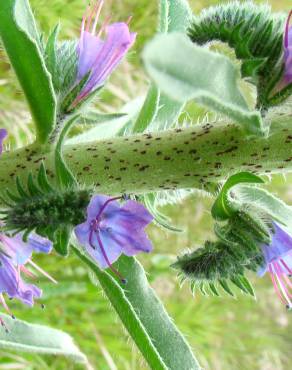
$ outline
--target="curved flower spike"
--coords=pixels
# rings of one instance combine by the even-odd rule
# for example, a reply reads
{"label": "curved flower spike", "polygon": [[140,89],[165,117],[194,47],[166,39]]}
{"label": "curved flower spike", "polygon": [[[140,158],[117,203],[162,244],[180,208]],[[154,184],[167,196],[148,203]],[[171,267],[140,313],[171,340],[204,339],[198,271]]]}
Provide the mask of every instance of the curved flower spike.
{"label": "curved flower spike", "polygon": [[[109,25],[109,18],[105,20],[98,33],[96,33],[96,29],[98,20],[104,1],[97,1],[95,6],[88,13],[83,19],[81,29],[81,33],[78,45],[78,79],[79,83],[88,73],[91,73],[88,80],[73,104],[74,105],[78,104],[81,100],[86,98],[90,94],[97,89],[102,86],[107,78],[121,61],[124,56],[135,41],[136,33],[130,33],[128,24],[122,22]],[[103,39],[102,34],[106,34]]]}
{"label": "curved flower spike", "polygon": [[274,233],[272,237],[272,241],[270,245],[263,245],[262,249],[266,264],[259,272],[259,275],[263,275],[267,270],[269,273],[276,292],[282,302],[286,305],[288,309],[292,309],[292,283],[290,279],[292,275],[292,236],[283,228],[281,228],[278,224],[274,223]]}
{"label": "curved flower spike", "polygon": [[7,135],[7,130],[2,128],[0,130],[0,154],[2,153],[3,149],[3,141]]}
{"label": "curved flower spike", "polygon": [[128,256],[132,256],[142,252],[149,253],[152,249],[152,245],[145,232],[144,229],[153,219],[153,217],[142,204],[129,200],[122,205],[116,201],[121,197],[113,198],[103,195],[95,195],[91,200],[87,209],[87,220],[75,228],[75,234],[80,244],[84,246],[93,259],[97,261],[98,265],[102,268],[111,268],[121,279],[124,282],[118,271],[113,268],[112,263],[116,261],[122,253]]}
{"label": "curved flower spike", "polygon": [[[55,283],[57,282],[31,260],[32,252],[37,252],[50,253],[52,249],[52,245],[51,241],[36,234],[32,233],[29,236],[27,242],[23,242],[23,234],[20,233],[12,237],[0,232],[0,303],[12,317],[14,317],[6,303],[3,293],[7,294],[11,298],[15,298],[28,305],[33,306],[35,298],[40,298],[43,292],[36,286],[32,284],[28,284],[23,281],[21,274],[22,273],[30,277],[37,277],[24,266],[29,263],[33,268],[41,273]],[[7,131],[4,129],[0,129],[0,155],[2,152],[2,141],[7,135]],[[5,327],[5,324],[0,317],[0,324]],[[3,222],[0,221],[0,226],[4,226]]]}
{"label": "curved flower spike", "polygon": [[284,39],[284,58],[285,68],[284,77],[284,81],[286,85],[292,83],[292,25],[290,25],[290,21],[292,16],[292,10],[291,10],[287,19],[286,24]]}

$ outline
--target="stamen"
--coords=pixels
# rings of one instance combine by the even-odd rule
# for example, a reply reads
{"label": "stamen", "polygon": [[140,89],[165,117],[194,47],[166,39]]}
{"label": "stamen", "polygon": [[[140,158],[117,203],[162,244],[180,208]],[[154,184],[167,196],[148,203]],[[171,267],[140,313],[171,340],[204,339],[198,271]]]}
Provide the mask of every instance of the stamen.
{"label": "stamen", "polygon": [[37,278],[37,276],[22,265],[21,264],[20,271],[22,272],[26,275],[30,277],[31,278],[35,278],[33,279]]}
{"label": "stamen", "polygon": [[111,20],[111,15],[110,15],[108,16],[107,16],[99,31],[97,35],[98,38],[101,37],[103,32],[105,31],[109,24]]}
{"label": "stamen", "polygon": [[101,0],[97,9],[96,12],[94,23],[92,27],[92,35],[94,35],[96,31],[97,24],[99,17],[100,14],[105,1]]}
{"label": "stamen", "polygon": [[[276,262],[274,263],[278,280],[281,284],[281,286],[285,291],[288,297],[291,298],[292,298],[292,295],[287,288],[284,281],[282,280],[283,276],[285,281],[286,274],[283,274],[279,265],[278,262]],[[288,285],[289,287],[289,284]]]}
{"label": "stamen", "polygon": [[127,22],[125,23],[128,25],[129,25],[133,17],[131,14],[128,18]]}
{"label": "stamen", "polygon": [[5,323],[1,317],[0,318],[0,323],[3,328],[4,328],[6,333],[9,333],[9,331]]}
{"label": "stamen", "polygon": [[30,264],[38,271],[46,277],[51,281],[56,284],[58,284],[58,282],[46,272],[43,270],[31,260],[28,260],[29,265]]}
{"label": "stamen", "polygon": [[84,36],[85,26],[86,20],[85,16],[83,16],[82,21],[80,33],[80,44],[79,42],[80,53],[82,52],[84,44]]}
{"label": "stamen", "polygon": [[288,277],[286,276],[288,275],[284,275],[284,279],[289,287],[292,289],[292,284]]}
{"label": "stamen", "polygon": [[19,289],[20,277],[20,265],[17,265],[17,289]]}
{"label": "stamen", "polygon": [[281,260],[280,258],[280,261],[282,264],[286,269],[290,275],[292,275],[292,271],[289,267],[282,258]]}
{"label": "stamen", "polygon": [[0,300],[2,304],[5,309],[10,315],[13,318],[11,319],[15,319],[15,317],[8,306],[4,298],[2,292],[0,295]]}
{"label": "stamen", "polygon": [[[98,79],[101,80],[108,74],[109,70],[115,66],[116,62],[119,60],[120,56],[120,49],[116,48],[116,49],[111,57],[107,62],[103,69],[99,73]],[[121,199],[122,197],[118,198]]]}
{"label": "stamen", "polygon": [[88,27],[87,22],[88,24],[88,18],[90,15],[91,5],[89,4],[86,9],[85,15],[83,16],[84,20],[84,22],[85,30],[88,31]]}
{"label": "stamen", "polygon": [[127,283],[127,281],[119,272],[119,271],[114,268],[110,262],[108,258],[104,248],[98,232],[98,229],[93,229],[92,227],[89,237],[89,243],[91,247],[95,250],[96,248],[94,245],[92,240],[93,232],[94,231],[97,238],[100,249],[105,260],[108,266],[115,275],[117,275],[123,285]]}
{"label": "stamen", "polygon": [[91,247],[95,250],[96,248],[94,244],[92,239],[93,237],[93,232],[95,233],[101,252],[108,266],[111,270],[119,279],[122,284],[126,284],[128,280],[124,278],[117,269],[115,269],[109,260],[102,242],[99,233],[99,220],[102,214],[109,203],[113,201],[121,199],[122,197],[118,196],[120,197],[115,197],[111,198],[106,201],[105,202],[100,209],[99,212],[94,220],[92,221],[90,229],[89,239],[89,243]]}
{"label": "stamen", "polygon": [[122,284],[126,284],[127,282],[127,280],[122,276],[118,270],[113,267],[108,258],[104,248],[100,237],[98,232],[95,232],[101,251],[103,256],[108,265],[108,266],[115,275],[117,275],[120,280]]}
{"label": "stamen", "polygon": [[92,21],[93,17],[97,10],[99,5],[99,1],[97,1],[95,5],[92,8],[92,10],[88,18],[87,23],[86,31],[89,32],[90,32],[90,28]]}
{"label": "stamen", "polygon": [[271,278],[274,288],[276,292],[276,293],[281,301],[284,305],[287,305],[287,303],[284,299],[278,287],[277,283],[275,279],[274,274],[272,270],[270,264],[269,267],[269,274]]}
{"label": "stamen", "polygon": [[104,203],[96,217],[96,220],[100,220],[99,219],[101,215],[102,214],[109,203],[116,200],[120,200],[122,197],[120,196],[118,197],[114,197],[109,199]]}
{"label": "stamen", "polygon": [[282,281],[281,278],[280,272],[278,268],[277,264],[275,264],[276,272],[276,278],[278,282],[280,288],[284,297],[289,305],[289,307],[292,306],[292,303],[289,298],[289,294],[285,285]]}
{"label": "stamen", "polygon": [[290,20],[292,16],[292,10],[291,10],[288,16],[285,29],[285,38],[284,45],[287,49],[289,46],[289,30]]}

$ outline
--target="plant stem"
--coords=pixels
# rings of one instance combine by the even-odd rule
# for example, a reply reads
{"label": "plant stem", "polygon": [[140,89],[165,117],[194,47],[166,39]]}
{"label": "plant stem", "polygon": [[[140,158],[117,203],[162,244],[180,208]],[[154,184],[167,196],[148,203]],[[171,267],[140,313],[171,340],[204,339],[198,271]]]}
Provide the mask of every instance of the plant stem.
{"label": "plant stem", "polygon": [[[97,192],[109,194],[140,193],[166,189],[193,188],[203,188],[210,182],[216,182],[236,171],[250,171],[258,174],[283,173],[292,171],[292,120],[290,118],[273,124],[271,133],[268,138],[258,137],[247,137],[240,127],[229,123],[197,125],[190,128],[171,130],[160,132],[93,142],[72,146],[64,146],[63,152],[66,162],[81,184],[90,185],[95,185]],[[29,171],[36,173],[43,159],[50,179],[55,182],[53,152],[42,153],[42,148],[33,145],[13,152],[5,153],[1,156],[0,179],[0,186],[13,188],[16,175],[26,181]]]}

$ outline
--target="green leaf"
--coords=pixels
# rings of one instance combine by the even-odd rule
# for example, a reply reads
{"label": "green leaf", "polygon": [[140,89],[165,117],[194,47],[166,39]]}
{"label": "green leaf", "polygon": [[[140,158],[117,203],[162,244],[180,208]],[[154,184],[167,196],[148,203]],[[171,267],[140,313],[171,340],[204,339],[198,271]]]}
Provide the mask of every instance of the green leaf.
{"label": "green leaf", "polygon": [[52,83],[56,89],[56,85],[55,81],[57,77],[58,79],[57,64],[57,41],[59,33],[60,27],[59,23],[53,30],[49,36],[46,46],[45,51],[45,57],[46,65],[52,77]]}
{"label": "green leaf", "polygon": [[62,227],[61,227],[56,231],[54,239],[54,248],[58,254],[60,254],[62,256],[66,256],[68,255],[68,251],[69,243],[72,231],[72,228],[66,225]]}
{"label": "green leaf", "polygon": [[250,203],[257,207],[262,209],[269,214],[276,220],[283,224],[292,229],[292,207],[288,205],[268,191],[254,186],[242,185],[237,185],[233,190],[235,194],[236,198],[245,203]]}
{"label": "green leaf", "polygon": [[255,294],[251,284],[246,277],[242,275],[239,275],[229,279],[235,285],[242,291],[246,294],[253,295],[251,296],[255,297]]}
{"label": "green leaf", "polygon": [[68,113],[74,110],[73,104],[76,100],[78,96],[87,83],[90,77],[92,71],[88,71],[84,76],[70,91],[65,97],[62,102],[61,105],[61,109],[60,107],[61,112]]}
{"label": "green leaf", "polygon": [[213,205],[211,212],[213,217],[217,220],[226,220],[236,212],[237,208],[229,195],[230,189],[236,185],[240,183],[263,183],[264,181],[259,177],[251,173],[247,172],[241,172],[234,175],[230,176],[223,186],[216,200]]}
{"label": "green leaf", "polygon": [[77,77],[78,62],[77,45],[77,40],[71,40],[69,41],[63,41],[58,43],[56,49],[56,62],[54,70],[53,80],[54,86],[56,91],[60,93],[63,98],[73,86],[75,84]]}
{"label": "green leaf", "polygon": [[86,363],[87,361],[86,357],[74,343],[71,337],[67,333],[41,325],[31,324],[17,319],[15,320],[9,316],[1,313],[1,317],[5,324],[8,330],[7,334],[4,329],[0,330],[0,349],[13,350],[19,352],[24,352],[57,355],[62,355],[71,358],[75,361]]}
{"label": "green leaf", "polygon": [[114,120],[118,120],[119,118],[127,116],[127,113],[101,113],[98,111],[91,109],[90,111],[83,114],[80,118],[77,123],[81,124],[90,125],[97,125],[102,123],[106,123]]}
{"label": "green leaf", "polygon": [[140,133],[144,132],[147,128],[155,119],[157,115],[159,109],[160,97],[160,92],[158,88],[154,85],[151,85],[142,108],[136,121],[132,129],[133,134],[134,133]]}
{"label": "green leaf", "polygon": [[230,288],[226,280],[222,279],[221,280],[220,278],[219,283],[226,293],[233,297],[235,296],[233,292]]}
{"label": "green leaf", "polygon": [[61,188],[67,188],[71,187],[77,183],[77,182],[73,174],[65,162],[63,158],[62,151],[62,146],[66,136],[72,126],[76,121],[79,117],[78,113],[72,117],[68,120],[63,128],[56,145],[55,152],[55,167],[58,183]]}
{"label": "green leaf", "polygon": [[[81,134],[68,139],[65,144],[73,145],[83,143],[87,143],[93,141],[100,140],[104,140],[115,136],[119,136],[119,132],[125,128],[129,123],[137,117],[141,108],[143,103],[143,99],[139,97],[130,102],[123,106],[121,110],[125,115],[119,118],[115,118],[110,121],[105,121],[93,127]],[[80,117],[79,122],[82,122],[82,117]]]}
{"label": "green leaf", "polygon": [[168,4],[168,26],[167,31],[168,33],[173,32],[180,32],[185,33],[190,24],[190,22],[192,18],[192,12],[187,0],[163,0],[160,2],[167,2]]}
{"label": "green leaf", "polygon": [[156,223],[169,231],[176,232],[183,232],[183,230],[179,228],[172,225],[170,224],[171,220],[157,209],[156,202],[156,197],[155,193],[149,193],[142,197],[143,198],[145,205],[150,212],[153,216]]}
{"label": "green leaf", "polygon": [[[151,131],[156,130],[166,129],[177,122],[176,121],[184,105],[175,101],[174,101],[168,97],[161,95],[159,89],[153,84],[151,84],[143,106],[131,132],[138,133],[143,132],[149,127]],[[159,10],[159,19],[158,32],[164,33],[177,32],[175,31],[185,32],[190,22],[192,13],[186,0],[161,0]]]}
{"label": "green leaf", "polygon": [[[180,32],[186,32],[192,17],[192,13],[188,3],[186,0],[160,0],[160,13],[159,32],[163,33]],[[179,102],[162,93],[160,93],[159,109],[152,125],[150,125],[150,130],[165,130],[171,127],[177,123],[177,120],[183,109],[184,103]]]}
{"label": "green leaf", "polygon": [[235,68],[228,58],[195,45],[184,35],[177,33],[172,33],[168,35],[158,35],[147,45],[143,53],[143,59],[147,72],[161,90],[175,101],[183,103],[192,99],[194,99],[212,109],[228,116],[244,126],[249,133],[258,134],[267,134],[267,129],[263,125],[261,117],[258,112],[249,110],[247,103],[244,98],[237,85],[237,80],[238,74]]}
{"label": "green leaf", "polygon": [[38,174],[38,184],[41,190],[45,192],[53,192],[54,190],[50,184],[49,181],[47,177],[45,166],[43,162],[42,161]]}
{"label": "green leaf", "polygon": [[46,67],[41,48],[40,39],[36,29],[35,23],[31,9],[27,0],[6,0],[0,2],[0,35],[10,60],[27,100],[36,126],[37,136],[37,140],[41,143],[46,143],[50,134],[55,126],[56,112],[56,100],[52,84],[51,77]]}
{"label": "green leaf", "polygon": [[248,279],[243,275],[242,275],[238,276],[238,277],[250,295],[254,297],[255,299],[256,297],[256,296],[252,285]]}
{"label": "green leaf", "polygon": [[142,267],[134,258],[130,258],[125,256],[121,257],[115,265],[121,274],[128,279],[127,285],[123,286],[107,271],[100,270],[91,259],[87,257],[74,247],[73,247],[78,257],[82,259],[90,268],[94,273],[98,279],[104,291],[126,328],[147,362],[151,369],[156,370],[164,369],[173,370],[191,370],[201,369],[194,357],[188,344],[174,325],[152,288],[149,285],[144,271]]}

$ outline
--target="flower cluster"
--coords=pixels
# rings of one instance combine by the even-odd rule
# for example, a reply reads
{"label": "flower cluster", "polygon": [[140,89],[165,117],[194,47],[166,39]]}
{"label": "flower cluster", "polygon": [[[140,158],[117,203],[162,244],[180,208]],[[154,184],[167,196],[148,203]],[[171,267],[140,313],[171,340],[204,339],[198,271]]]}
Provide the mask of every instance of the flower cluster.
{"label": "flower cluster", "polygon": [[[13,316],[6,302],[3,294],[7,294],[10,299],[14,298],[19,300],[23,303],[33,307],[34,299],[41,297],[42,292],[36,285],[27,283],[23,280],[22,275],[32,278],[37,277],[32,271],[27,268],[27,265],[41,273],[55,283],[57,282],[32,261],[32,252],[38,252],[49,253],[52,249],[52,244],[49,240],[32,233],[29,236],[27,242],[23,242],[23,234],[21,233],[14,236],[7,236],[4,232],[0,232],[0,302],[6,310],[9,313]],[[4,129],[0,129],[0,153],[2,153],[2,144],[3,140],[7,135],[7,131]],[[0,317],[0,325],[5,326],[3,321]],[[2,222],[1,227],[5,226]]]}
{"label": "flower cluster", "polygon": [[[78,75],[77,77],[79,82],[89,73],[88,79],[85,85],[73,104],[74,105],[78,104],[81,100],[85,99],[93,92],[102,86],[107,78],[113,71],[120,62],[129,49],[135,41],[136,33],[130,33],[128,24],[124,22],[109,24],[111,18],[107,18],[101,27],[98,32],[96,32],[99,16],[105,1],[102,0],[97,2],[91,10],[89,7],[87,14],[83,18],[81,29],[81,33],[78,45]],[[103,33],[105,36],[103,39]]]}
{"label": "flower cluster", "polygon": [[259,275],[263,275],[266,271],[269,273],[276,292],[282,302],[286,305],[288,309],[292,309],[292,283],[289,278],[292,276],[292,236],[284,228],[279,226],[277,223],[273,223],[274,231],[270,245],[262,245],[262,250],[265,260],[265,264],[259,271]]}

